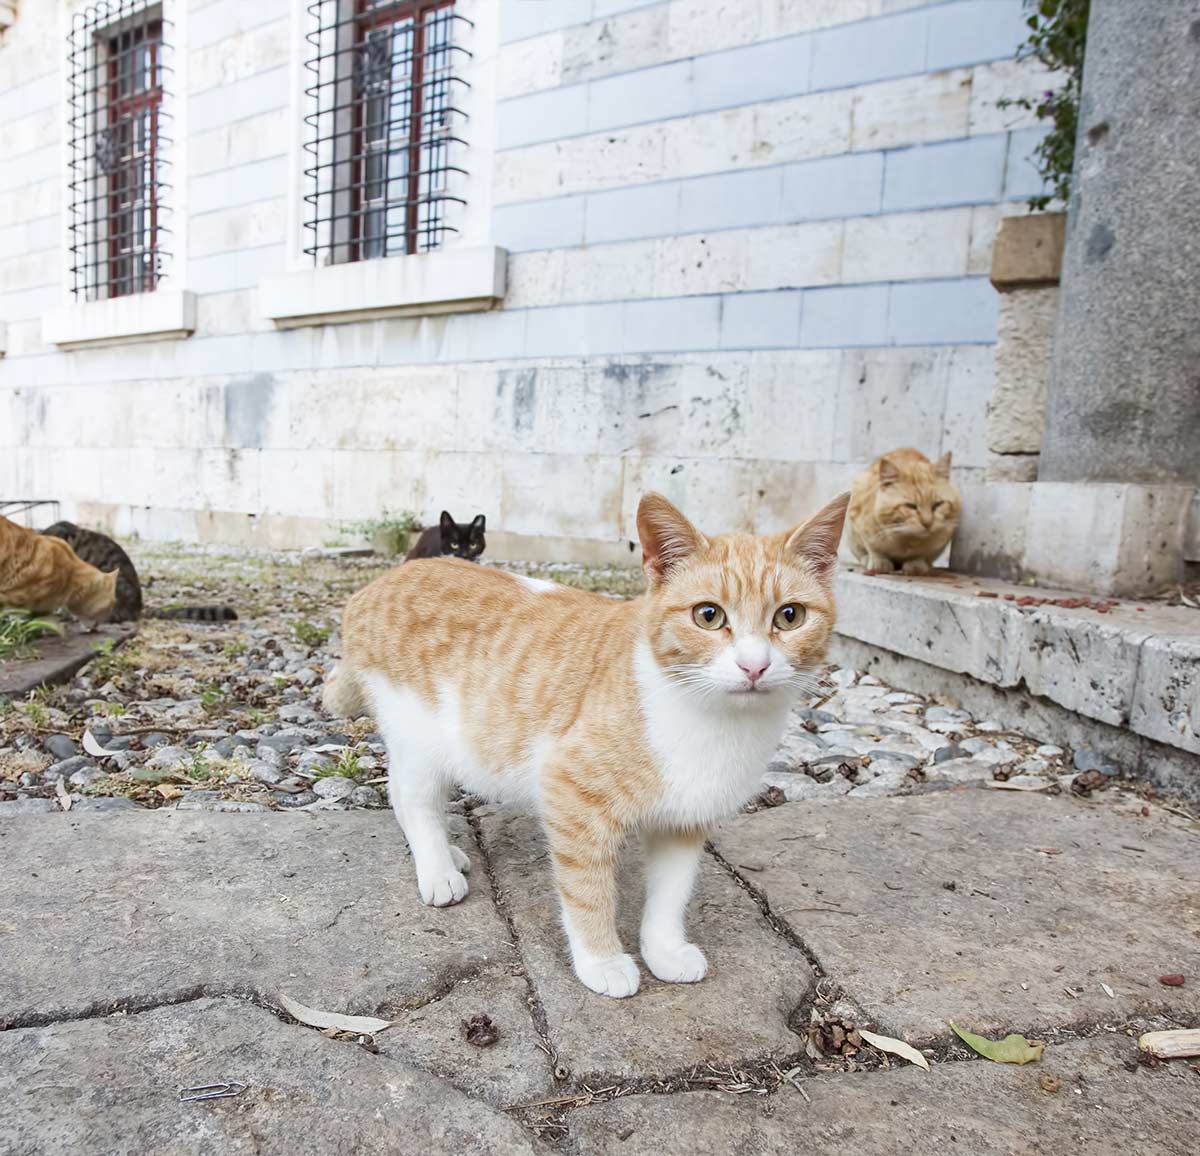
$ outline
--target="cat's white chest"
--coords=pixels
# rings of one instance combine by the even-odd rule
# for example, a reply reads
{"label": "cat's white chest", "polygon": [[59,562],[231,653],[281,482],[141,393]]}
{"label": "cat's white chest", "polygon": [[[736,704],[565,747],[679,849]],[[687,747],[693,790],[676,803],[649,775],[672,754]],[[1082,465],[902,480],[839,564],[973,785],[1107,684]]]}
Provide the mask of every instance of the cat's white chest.
{"label": "cat's white chest", "polygon": [[731,703],[722,696],[697,697],[676,686],[664,676],[647,649],[642,648],[635,657],[635,670],[649,744],[654,752],[666,787],[651,816],[654,821],[673,826],[707,826],[736,812],[760,790],[762,774],[782,738],[792,700],[782,692],[761,703]]}

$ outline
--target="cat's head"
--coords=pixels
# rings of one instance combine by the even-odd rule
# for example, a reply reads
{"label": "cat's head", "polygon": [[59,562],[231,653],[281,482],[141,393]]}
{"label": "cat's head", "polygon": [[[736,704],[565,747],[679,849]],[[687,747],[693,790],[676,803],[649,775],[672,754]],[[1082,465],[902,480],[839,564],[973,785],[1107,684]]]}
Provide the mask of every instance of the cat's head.
{"label": "cat's head", "polygon": [[443,555],[449,555],[467,560],[475,560],[483,553],[486,546],[485,531],[485,515],[479,514],[468,524],[457,524],[448,511],[442,511],[439,521]]}
{"label": "cat's head", "polygon": [[116,600],[116,588],[120,571],[105,572],[96,570],[93,574],[84,576],[68,604],[68,609],[78,617],[96,622],[106,622],[113,612]]}
{"label": "cat's head", "polygon": [[877,483],[873,515],[878,525],[893,534],[926,537],[956,527],[960,510],[959,492],[950,480],[951,453],[947,452],[938,462],[933,463],[916,451],[908,450],[880,457],[871,467]]}
{"label": "cat's head", "polygon": [[660,494],[647,494],[639,504],[637,521],[648,588],[646,626],[651,654],[667,678],[700,699],[720,698],[745,704],[773,701],[818,687],[813,667],[823,661],[835,618],[833,579],[849,494],[840,495],[807,521],[782,534],[767,536],[736,534],[708,538]]}

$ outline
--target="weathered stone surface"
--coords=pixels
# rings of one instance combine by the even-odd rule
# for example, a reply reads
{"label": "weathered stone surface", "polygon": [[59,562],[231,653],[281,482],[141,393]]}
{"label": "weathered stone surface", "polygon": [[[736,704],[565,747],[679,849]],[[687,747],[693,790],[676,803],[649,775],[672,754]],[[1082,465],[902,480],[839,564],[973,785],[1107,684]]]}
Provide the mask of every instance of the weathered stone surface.
{"label": "weathered stone surface", "polygon": [[[1200,865],[1195,838],[1162,812],[1144,819],[1133,804],[1086,805],[1071,799],[976,790],[933,796],[863,801],[854,808],[786,806],[740,817],[715,839],[716,848],[731,862],[754,861],[763,869],[749,877],[831,973],[885,1031],[918,1040],[946,1035],[951,1020],[976,1030],[1042,1029],[1093,1017],[1119,1017],[1194,1006],[1194,997],[1156,983],[1164,972],[1200,973]],[[1103,993],[1101,981],[1113,988],[1115,1000]]]}
{"label": "weathered stone surface", "polygon": [[[631,1096],[576,1111],[568,1117],[574,1149],[582,1156],[639,1153],[752,1153],[756,1156],[822,1156],[847,1151],[866,1156],[894,1156],[898,1153],[958,1152],[975,1156],[1012,1156],[1016,1153],[1155,1153],[1164,1156],[1191,1156],[1200,1124],[1200,1081],[1179,1068],[1129,1071],[1124,1065],[1136,1055],[1134,1040],[1108,1037],[1048,1048],[1041,1062],[1022,1067],[982,1062],[937,1063],[929,1073],[910,1067],[879,1074],[804,1079],[805,1098],[787,1084],[767,1098],[714,1092]],[[1041,1081],[1049,1075],[1060,1083],[1058,1092],[1046,1092]]]}
{"label": "weathered stone surface", "polygon": [[[709,975],[699,984],[667,984],[654,979],[644,968],[640,993],[626,1001],[596,996],[575,978],[561,928],[550,863],[532,819],[505,811],[493,811],[482,816],[482,833],[498,882],[520,938],[522,955],[546,1012],[550,1037],[563,1063],[577,1076],[593,1073],[633,1075],[673,1072],[710,1058],[749,1057],[796,1052],[802,1044],[788,1026],[788,1016],[812,989],[814,978],[805,957],[774,933],[748,896],[712,860],[706,860],[697,893],[689,909],[689,932],[708,957]],[[626,949],[637,956],[641,894],[632,869],[623,875],[620,929]],[[748,846],[738,861],[749,871],[765,858],[762,847]]]}
{"label": "weathered stone surface", "polygon": [[0,698],[22,696],[39,686],[66,682],[95,656],[97,646],[108,641],[118,646],[135,633],[137,627],[129,624],[104,625],[89,633],[72,628],[64,637],[53,637],[39,640],[36,645],[36,655],[27,659],[7,659],[0,662]]}
{"label": "weathered stone surface", "polygon": [[1038,454],[1041,446],[1047,391],[1052,368],[1054,331],[1057,314],[1057,288],[1042,288],[1003,294],[999,302],[995,382],[988,410],[988,449],[997,454]]}
{"label": "weathered stone surface", "polygon": [[[457,1091],[447,1082],[382,1055],[372,1055],[353,1043],[329,1040],[313,1029],[284,1024],[264,1009],[233,999],[202,999],[133,1016],[118,1016],[0,1032],[0,1149],[15,1156],[73,1156],[78,1153],[275,1154],[286,1156],[309,1152],[388,1154],[399,1152],[506,1154],[539,1152],[540,1147],[513,1119]],[[236,1098],[179,1104],[180,1089],[234,1079],[249,1086]]]}
{"label": "weathered stone surface", "polygon": [[[33,817],[0,825],[0,853],[12,867],[0,877],[0,957],[23,961],[8,971],[0,992],[0,1021],[17,1022],[88,1014],[116,1006],[137,1006],[199,993],[247,992],[272,1001],[281,990],[304,1003],[334,1011],[390,1014],[442,992],[458,979],[516,962],[506,931],[484,890],[459,906],[437,911],[420,903],[406,846],[392,816],[375,813],[236,815],[157,812]],[[462,820],[456,820],[457,841],[470,853],[472,848]]]}
{"label": "weathered stone surface", "polygon": [[1066,235],[1066,213],[1040,213],[1002,218],[999,223],[993,245],[990,278],[996,289],[1007,290],[1032,286],[1057,284],[1061,273],[1063,251]]}

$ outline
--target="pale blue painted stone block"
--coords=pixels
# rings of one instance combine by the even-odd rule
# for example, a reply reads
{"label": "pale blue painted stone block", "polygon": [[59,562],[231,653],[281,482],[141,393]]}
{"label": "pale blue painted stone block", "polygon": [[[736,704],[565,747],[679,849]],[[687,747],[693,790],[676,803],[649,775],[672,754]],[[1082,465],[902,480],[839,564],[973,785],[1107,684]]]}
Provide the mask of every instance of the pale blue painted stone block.
{"label": "pale blue painted stone block", "polygon": [[500,42],[506,43],[576,24],[587,22],[591,18],[592,0],[504,0],[501,7]]}
{"label": "pale blue painted stone block", "polygon": [[720,174],[679,182],[680,209],[679,214],[679,229],[684,233],[726,228],[747,227],[777,223],[783,218],[783,168],[767,168]]}
{"label": "pale blue painted stone block", "polygon": [[626,347],[625,331],[622,321],[623,303],[616,302],[529,310],[526,325],[526,357],[573,356],[624,352]]}
{"label": "pale blue painted stone block", "polygon": [[677,181],[590,194],[586,197],[585,224],[585,240],[589,244],[620,240],[673,235],[679,231],[679,186]]}
{"label": "pale blue painted stone block", "polygon": [[888,322],[888,338],[892,343],[904,345],[990,343],[996,340],[998,295],[986,277],[892,284]]}
{"label": "pale blue painted stone block", "polygon": [[720,297],[713,296],[631,301],[624,303],[622,315],[626,352],[664,352],[712,349],[718,346],[720,322]]}
{"label": "pale blue painted stone block", "polygon": [[800,345],[804,347],[844,347],[878,345],[886,341],[887,329],[888,287],[883,284],[806,290],[803,298]]}
{"label": "pale blue painted stone block", "polygon": [[1041,194],[1044,190],[1043,180],[1033,160],[1034,149],[1047,134],[1049,129],[1035,127],[1010,133],[1004,189],[1005,199],[1024,199]]}
{"label": "pale blue painted stone block", "polygon": [[782,187],[782,219],[789,222],[876,214],[881,208],[884,161],[882,153],[861,153],[792,164],[784,167]]}
{"label": "pale blue painted stone block", "polygon": [[595,131],[631,124],[668,119],[685,115],[691,107],[691,61],[685,60],[662,66],[625,73],[589,83],[588,130]]}
{"label": "pale blue painted stone block", "polygon": [[555,88],[507,100],[499,104],[497,111],[497,148],[506,149],[578,135],[586,131],[588,119],[588,89],[586,85],[576,85],[563,88]]}
{"label": "pale blue painted stone block", "polygon": [[493,237],[498,246],[516,252],[543,249],[572,247],[584,243],[584,229],[585,199],[582,195],[500,206],[493,211]]}
{"label": "pale blue painted stone block", "polygon": [[791,291],[731,294],[724,297],[720,333],[720,348],[727,349],[791,348],[800,345],[802,291]]}
{"label": "pale blue painted stone block", "polygon": [[811,88],[815,90],[842,87],[918,73],[924,70],[928,11],[922,9],[821,30],[813,35]]}
{"label": "pale blue painted stone block", "polygon": [[929,29],[926,68],[931,71],[1014,57],[1018,47],[1028,34],[1022,0],[965,0],[936,7],[929,11]]}
{"label": "pale blue painted stone block", "polygon": [[188,184],[188,211],[190,216],[283,196],[287,193],[289,176],[288,157],[281,156],[261,161],[247,163],[192,178]]}
{"label": "pale blue painted stone block", "polygon": [[290,67],[284,66],[188,97],[188,132],[197,133],[259,114],[288,106],[290,95]]}
{"label": "pale blue painted stone block", "polygon": [[954,205],[992,202],[1000,198],[1003,188],[1007,142],[1005,133],[891,152],[886,155],[883,200],[883,211],[908,210]]}
{"label": "pale blue painted stone block", "polygon": [[770,41],[699,57],[693,61],[693,111],[722,108],[802,94],[809,90],[812,55],[812,38],[807,35]]}

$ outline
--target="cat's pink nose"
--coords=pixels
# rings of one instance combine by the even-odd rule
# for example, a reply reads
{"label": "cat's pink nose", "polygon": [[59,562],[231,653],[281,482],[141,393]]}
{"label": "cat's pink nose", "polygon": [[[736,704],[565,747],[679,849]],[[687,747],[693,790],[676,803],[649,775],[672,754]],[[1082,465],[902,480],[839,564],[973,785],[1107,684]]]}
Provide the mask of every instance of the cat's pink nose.
{"label": "cat's pink nose", "polygon": [[753,683],[757,681],[766,670],[770,664],[769,659],[767,661],[748,664],[738,661],[737,665],[749,679]]}

